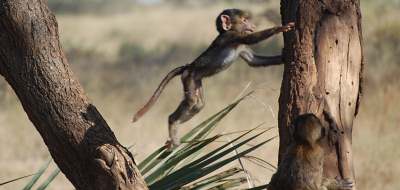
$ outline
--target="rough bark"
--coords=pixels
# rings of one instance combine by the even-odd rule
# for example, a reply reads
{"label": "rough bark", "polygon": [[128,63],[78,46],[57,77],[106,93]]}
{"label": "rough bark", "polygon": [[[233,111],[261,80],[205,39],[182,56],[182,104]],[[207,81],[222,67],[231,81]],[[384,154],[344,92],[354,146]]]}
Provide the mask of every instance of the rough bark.
{"label": "rough bark", "polygon": [[342,133],[339,138],[339,143],[328,151],[324,166],[324,176],[332,178],[337,177],[341,178],[354,179],[352,152],[351,145],[353,120],[357,114],[361,92],[363,58],[362,51],[361,17],[359,0],[281,0],[282,23],[287,23],[294,20],[297,29],[284,35],[284,46],[283,55],[286,62],[279,101],[279,132],[280,138],[279,161],[291,140],[289,129],[291,121],[301,113],[313,113],[323,120],[322,111],[327,111],[332,115]]}
{"label": "rough bark", "polygon": [[60,45],[56,19],[47,7],[45,0],[0,0],[0,73],[13,88],[29,118],[42,137],[54,160],[61,170],[77,189],[93,190],[128,189],[147,189],[146,185],[135,164],[131,153],[117,141],[116,137],[95,107],[90,102],[69,67]]}

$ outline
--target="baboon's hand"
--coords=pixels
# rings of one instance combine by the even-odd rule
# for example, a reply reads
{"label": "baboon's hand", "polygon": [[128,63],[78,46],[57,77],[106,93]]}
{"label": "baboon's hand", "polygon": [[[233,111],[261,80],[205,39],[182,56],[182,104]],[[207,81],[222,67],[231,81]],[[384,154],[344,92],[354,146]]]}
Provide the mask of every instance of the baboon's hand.
{"label": "baboon's hand", "polygon": [[326,129],[328,129],[327,133],[329,142],[332,146],[338,142],[340,136],[342,132],[338,127],[332,115],[328,112],[324,110],[323,113],[324,116],[326,121],[329,123],[329,127]]}
{"label": "baboon's hand", "polygon": [[287,32],[293,30],[295,27],[295,23],[293,22],[291,22],[281,27],[280,30],[282,32]]}
{"label": "baboon's hand", "polygon": [[343,179],[345,180],[340,180],[339,188],[337,189],[342,190],[352,190],[354,186],[354,182],[348,179]]}

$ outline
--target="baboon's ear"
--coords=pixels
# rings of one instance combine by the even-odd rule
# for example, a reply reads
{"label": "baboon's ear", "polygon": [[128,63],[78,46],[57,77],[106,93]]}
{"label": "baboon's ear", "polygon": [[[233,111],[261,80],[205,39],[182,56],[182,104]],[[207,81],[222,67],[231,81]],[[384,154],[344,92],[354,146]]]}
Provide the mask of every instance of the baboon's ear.
{"label": "baboon's ear", "polygon": [[221,15],[220,18],[222,22],[222,28],[226,31],[230,30],[232,26],[232,24],[230,16],[226,15]]}

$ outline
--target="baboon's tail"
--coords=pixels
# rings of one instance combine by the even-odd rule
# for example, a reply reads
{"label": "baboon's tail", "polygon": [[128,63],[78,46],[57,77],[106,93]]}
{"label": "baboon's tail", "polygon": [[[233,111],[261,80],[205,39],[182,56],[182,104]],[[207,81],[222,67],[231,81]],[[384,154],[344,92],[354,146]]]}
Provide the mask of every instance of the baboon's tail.
{"label": "baboon's tail", "polygon": [[165,78],[161,82],[156,90],[146,104],[138,111],[137,111],[132,120],[132,122],[135,122],[145,114],[154,104],[157,100],[161,94],[163,90],[170,80],[174,78],[176,76],[182,74],[185,69],[189,66],[185,65],[184,66],[178,67],[169,72]]}

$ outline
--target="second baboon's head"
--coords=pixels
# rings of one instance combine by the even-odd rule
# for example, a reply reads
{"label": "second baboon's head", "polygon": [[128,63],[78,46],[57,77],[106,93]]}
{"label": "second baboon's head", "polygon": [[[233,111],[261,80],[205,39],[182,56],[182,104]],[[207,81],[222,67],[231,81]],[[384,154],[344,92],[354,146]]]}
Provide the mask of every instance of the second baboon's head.
{"label": "second baboon's head", "polygon": [[293,135],[294,139],[297,143],[302,143],[306,144],[313,145],[318,141],[325,136],[325,128],[318,117],[311,113],[307,113],[299,116],[295,119],[293,123],[294,131]]}

